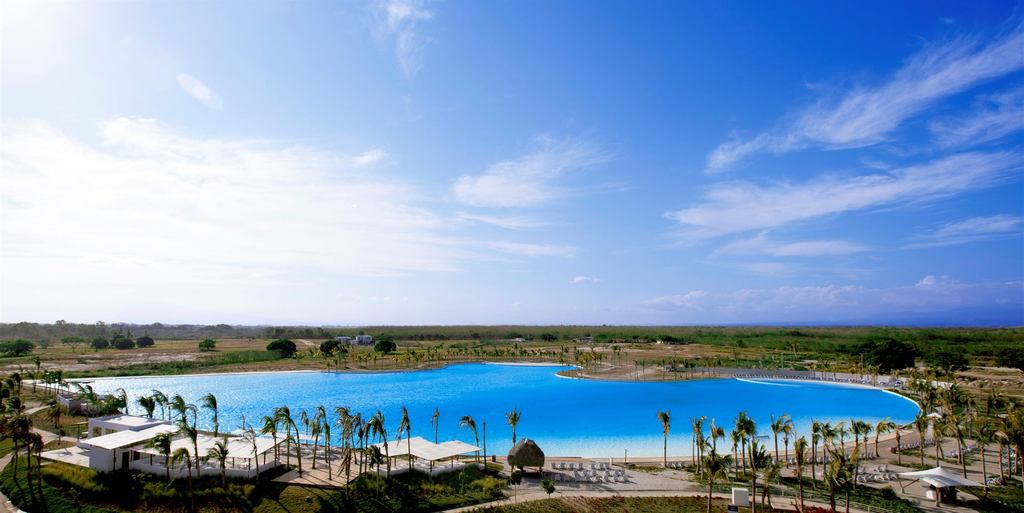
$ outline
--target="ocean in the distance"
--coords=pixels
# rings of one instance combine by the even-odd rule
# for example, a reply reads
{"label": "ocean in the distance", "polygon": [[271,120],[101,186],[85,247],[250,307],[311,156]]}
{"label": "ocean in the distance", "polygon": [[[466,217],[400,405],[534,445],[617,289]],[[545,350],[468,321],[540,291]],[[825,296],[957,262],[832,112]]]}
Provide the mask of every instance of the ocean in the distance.
{"label": "ocean in the distance", "polygon": [[[219,401],[222,432],[240,428],[243,416],[253,425],[279,405],[288,405],[298,421],[298,411],[324,405],[332,414],[335,406],[347,406],[367,417],[379,408],[383,410],[393,440],[403,404],[409,410],[414,435],[433,440],[431,420],[435,407],[440,410],[440,440],[459,439],[473,444],[472,434],[457,423],[463,415],[472,415],[481,431],[487,422],[487,453],[505,453],[511,446],[511,431],[505,420],[505,412],[518,407],[522,412],[517,436],[535,439],[548,455],[622,458],[624,448],[633,456],[659,456],[662,451],[662,429],[656,415],[659,410],[671,410],[670,456],[691,453],[690,418],[704,415],[730,430],[737,413],[743,409],[756,420],[761,434],[767,434],[770,415],[790,414],[799,433],[808,433],[811,419],[836,423],[856,419],[874,423],[888,416],[901,423],[909,423],[918,411],[916,403],[895,394],[866,387],[810,382],[724,379],[711,379],[676,382],[620,382],[563,378],[555,374],[564,367],[490,364],[457,364],[439,369],[409,372],[339,373],[331,372],[259,373],[92,379],[96,392],[109,393],[123,387],[130,397],[132,414],[143,413],[134,400],[156,388],[169,396],[180,393],[187,401],[198,405],[202,396],[212,392]],[[200,425],[212,427],[209,413],[201,410]],[[730,450],[730,442],[719,441],[720,452]]]}

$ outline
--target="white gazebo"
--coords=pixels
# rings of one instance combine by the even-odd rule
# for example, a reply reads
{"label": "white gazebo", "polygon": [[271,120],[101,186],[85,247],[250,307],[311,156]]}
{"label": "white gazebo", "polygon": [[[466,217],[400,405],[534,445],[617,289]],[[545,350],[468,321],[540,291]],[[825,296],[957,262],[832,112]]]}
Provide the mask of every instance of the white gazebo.
{"label": "white gazebo", "polygon": [[[412,467],[424,472],[435,474],[452,471],[463,467],[463,464],[455,460],[458,456],[479,451],[481,448],[459,441],[449,441],[437,444],[420,437],[411,438],[389,441],[387,454],[391,458],[401,458],[406,459],[411,455],[414,459]],[[392,473],[403,472],[409,469],[409,465],[402,465],[401,460],[392,465]],[[445,466],[435,466],[436,463],[444,460],[450,460],[450,464]],[[383,452],[384,443],[372,444]]]}
{"label": "white gazebo", "polygon": [[977,487],[982,485],[963,477],[940,466],[932,469],[900,473],[898,477],[912,479],[911,483],[918,481],[925,483],[930,487],[925,493],[926,498],[934,499],[937,506],[942,502],[952,502],[956,497],[956,487],[961,486]]}

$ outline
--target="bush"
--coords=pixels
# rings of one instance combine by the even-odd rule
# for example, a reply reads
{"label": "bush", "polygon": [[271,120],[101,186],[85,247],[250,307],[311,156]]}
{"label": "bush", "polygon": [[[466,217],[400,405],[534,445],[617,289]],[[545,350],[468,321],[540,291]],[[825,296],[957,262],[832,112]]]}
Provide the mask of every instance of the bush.
{"label": "bush", "polygon": [[141,348],[145,348],[154,346],[155,342],[153,338],[147,335],[145,335],[135,340],[135,342],[137,347]]}
{"label": "bush", "polygon": [[115,336],[111,342],[111,345],[117,349],[122,350],[132,349],[135,348],[135,343],[132,339],[119,334]]}
{"label": "bush", "polygon": [[35,346],[35,344],[28,340],[18,339],[11,341],[4,341],[0,342],[0,355],[7,357],[16,356],[22,356],[31,353]]}
{"label": "bush", "polygon": [[286,339],[278,339],[269,343],[267,347],[267,351],[277,351],[284,357],[291,357],[296,353],[297,347],[293,341]]}
{"label": "bush", "polygon": [[397,347],[393,337],[389,335],[380,335],[376,340],[374,346],[374,350],[381,353],[388,354],[395,351]]}
{"label": "bush", "polygon": [[860,351],[864,353],[865,363],[878,367],[881,373],[888,373],[894,370],[900,370],[914,366],[917,350],[913,345],[891,338],[868,341],[860,346]]}
{"label": "bush", "polygon": [[201,351],[213,351],[216,347],[217,341],[212,339],[205,339],[198,343],[198,349]]}
{"label": "bush", "polygon": [[101,336],[97,336],[90,342],[90,346],[95,350],[106,349],[110,347],[110,342],[105,338]]}
{"label": "bush", "polygon": [[327,340],[321,343],[319,347],[321,352],[325,355],[332,355],[340,346],[340,342],[332,339],[331,340]]}
{"label": "bush", "polygon": [[1008,347],[1000,350],[997,354],[996,360],[998,365],[1004,367],[1017,368],[1015,369],[1024,370],[1024,348]]}

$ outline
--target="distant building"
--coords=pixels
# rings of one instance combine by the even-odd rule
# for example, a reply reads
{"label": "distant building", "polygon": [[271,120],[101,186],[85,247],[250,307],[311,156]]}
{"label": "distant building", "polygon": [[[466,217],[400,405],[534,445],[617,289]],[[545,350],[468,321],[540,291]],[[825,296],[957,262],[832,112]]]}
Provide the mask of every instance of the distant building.
{"label": "distant building", "polygon": [[574,338],[574,342],[578,343],[587,344],[593,343],[594,340],[593,337],[588,336],[584,337]]}
{"label": "distant building", "polygon": [[371,335],[367,335],[357,335],[354,339],[354,343],[357,345],[371,345],[375,342]]}
{"label": "distant building", "polygon": [[352,338],[347,336],[337,336],[333,338],[336,341],[343,344],[351,344],[352,342]]}

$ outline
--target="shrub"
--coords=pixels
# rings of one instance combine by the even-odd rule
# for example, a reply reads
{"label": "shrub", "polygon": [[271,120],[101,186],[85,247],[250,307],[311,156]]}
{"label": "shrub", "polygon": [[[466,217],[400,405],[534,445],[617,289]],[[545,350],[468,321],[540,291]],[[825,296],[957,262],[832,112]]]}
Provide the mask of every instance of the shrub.
{"label": "shrub", "polygon": [[374,349],[375,351],[387,354],[393,352],[397,349],[397,345],[395,342],[393,337],[389,335],[381,335],[375,340]]}
{"label": "shrub", "polygon": [[132,349],[135,348],[135,343],[132,339],[119,334],[115,336],[111,342],[111,345],[117,349],[122,350]]}
{"label": "shrub", "polygon": [[320,344],[319,348],[321,352],[325,355],[332,355],[340,346],[340,342],[332,339],[324,341]]}
{"label": "shrub", "polygon": [[198,349],[201,351],[213,351],[216,347],[217,341],[212,339],[205,339],[198,343]]}
{"label": "shrub", "polygon": [[110,347],[110,342],[105,338],[101,336],[97,336],[90,342],[90,346],[95,350],[106,349]]}
{"label": "shrub", "polygon": [[154,339],[147,335],[145,335],[135,340],[135,342],[137,347],[142,348],[152,347],[155,343]]}
{"label": "shrub", "polygon": [[4,341],[0,342],[0,355],[5,356],[20,356],[28,354],[34,349],[35,344],[28,340],[19,339],[11,341]]}
{"label": "shrub", "polygon": [[267,351],[277,351],[284,357],[292,357],[298,349],[293,341],[286,339],[278,339],[269,343],[267,347]]}

